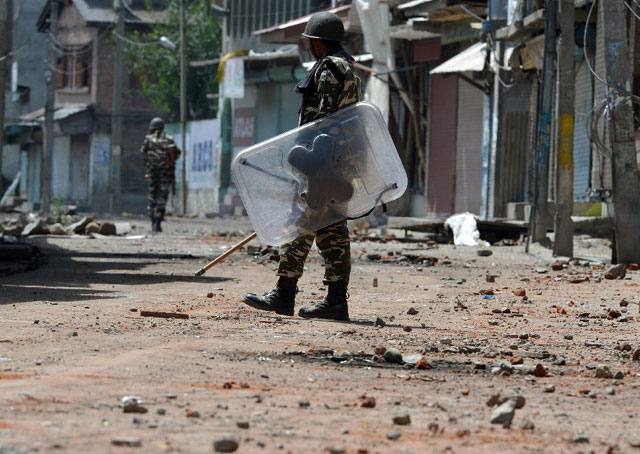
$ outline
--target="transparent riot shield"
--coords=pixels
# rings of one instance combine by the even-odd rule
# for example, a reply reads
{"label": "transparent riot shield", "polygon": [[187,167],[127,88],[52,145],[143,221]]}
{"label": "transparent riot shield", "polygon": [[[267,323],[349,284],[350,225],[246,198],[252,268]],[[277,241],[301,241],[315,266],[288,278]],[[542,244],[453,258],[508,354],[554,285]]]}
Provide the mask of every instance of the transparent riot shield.
{"label": "transparent riot shield", "polygon": [[406,191],[407,177],[382,115],[374,105],[362,102],[245,149],[232,161],[232,173],[244,206],[260,240],[268,245],[279,245],[342,220],[362,216],[378,205],[397,199]]}

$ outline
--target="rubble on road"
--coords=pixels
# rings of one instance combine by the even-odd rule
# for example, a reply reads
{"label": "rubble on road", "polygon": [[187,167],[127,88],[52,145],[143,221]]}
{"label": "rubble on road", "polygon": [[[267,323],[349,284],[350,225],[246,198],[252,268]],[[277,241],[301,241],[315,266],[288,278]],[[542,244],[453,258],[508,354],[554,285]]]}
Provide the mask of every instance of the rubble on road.
{"label": "rubble on road", "polygon": [[82,217],[75,215],[63,215],[41,216],[34,213],[20,214],[15,218],[11,219],[4,223],[0,223],[0,232],[3,237],[13,237],[17,238],[38,235],[54,235],[58,236],[73,235],[80,235],[123,236],[129,234],[132,230],[131,224],[127,222],[100,222],[89,216]]}

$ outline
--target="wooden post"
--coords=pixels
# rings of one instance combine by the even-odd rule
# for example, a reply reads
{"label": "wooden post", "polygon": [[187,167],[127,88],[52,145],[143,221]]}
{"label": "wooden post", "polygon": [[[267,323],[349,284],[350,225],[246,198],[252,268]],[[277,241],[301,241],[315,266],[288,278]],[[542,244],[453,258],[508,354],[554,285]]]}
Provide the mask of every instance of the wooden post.
{"label": "wooden post", "polygon": [[605,44],[606,81],[610,98],[610,140],[613,182],[614,226],[616,238],[617,259],[621,263],[640,263],[640,181],[638,173],[635,143],[635,136],[631,95],[632,87],[625,3],[616,1],[601,1],[600,5]]}
{"label": "wooden post", "polygon": [[552,95],[557,25],[557,0],[545,0],[545,13],[547,17],[545,31],[544,63],[541,92],[542,92],[540,105],[537,136],[535,189],[531,215],[532,241],[541,241],[545,239],[547,234],[549,169],[549,159],[551,144],[551,123]]}
{"label": "wooden post", "polygon": [[557,155],[556,159],[557,171],[557,184],[556,203],[554,255],[573,257],[573,226],[571,218],[573,210],[573,182],[574,178],[573,155],[575,104],[574,47],[574,35],[575,9],[574,0],[560,0],[560,7],[561,21],[560,25],[561,33],[558,46],[558,78],[556,95],[557,99],[556,126]]}

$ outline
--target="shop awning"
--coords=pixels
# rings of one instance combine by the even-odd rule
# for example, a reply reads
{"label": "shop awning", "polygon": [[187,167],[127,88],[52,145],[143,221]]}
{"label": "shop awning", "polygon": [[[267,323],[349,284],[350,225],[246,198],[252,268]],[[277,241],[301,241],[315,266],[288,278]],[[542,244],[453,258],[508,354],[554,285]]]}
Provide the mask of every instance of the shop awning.
{"label": "shop awning", "polygon": [[[471,72],[481,72],[485,67],[487,52],[487,43],[478,42],[437,67],[430,72],[432,74]],[[515,51],[519,46],[518,44],[506,44],[504,54],[505,70],[510,70],[510,63]]]}
{"label": "shop awning", "polygon": [[[68,105],[56,106],[53,117],[54,117],[54,121],[62,120],[88,109],[90,105],[88,104],[70,104]],[[44,121],[45,112],[45,108],[41,108],[34,111],[24,115],[20,117],[21,120],[26,121]]]}
{"label": "shop awning", "polygon": [[487,43],[478,42],[447,61],[438,66],[429,73],[433,74],[437,74],[463,72],[471,71],[476,72],[482,71],[485,67],[487,51]]}

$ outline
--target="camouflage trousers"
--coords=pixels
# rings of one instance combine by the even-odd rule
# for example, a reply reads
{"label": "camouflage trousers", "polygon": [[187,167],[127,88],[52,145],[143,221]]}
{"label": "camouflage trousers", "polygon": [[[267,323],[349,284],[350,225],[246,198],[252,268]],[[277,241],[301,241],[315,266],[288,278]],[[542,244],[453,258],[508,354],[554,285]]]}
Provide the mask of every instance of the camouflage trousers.
{"label": "camouflage trousers", "polygon": [[160,174],[150,174],[148,177],[148,211],[149,217],[153,220],[157,220],[162,221],[164,218],[168,196],[172,183],[172,179],[170,175]]}
{"label": "camouflage trousers", "polygon": [[277,275],[282,277],[299,278],[303,275],[304,264],[315,239],[316,243],[325,263],[325,272],[323,281],[325,285],[340,281],[348,283],[351,269],[350,244],[349,233],[346,220],[318,230],[315,234],[304,235],[289,243],[283,244],[280,248],[280,259]]}

